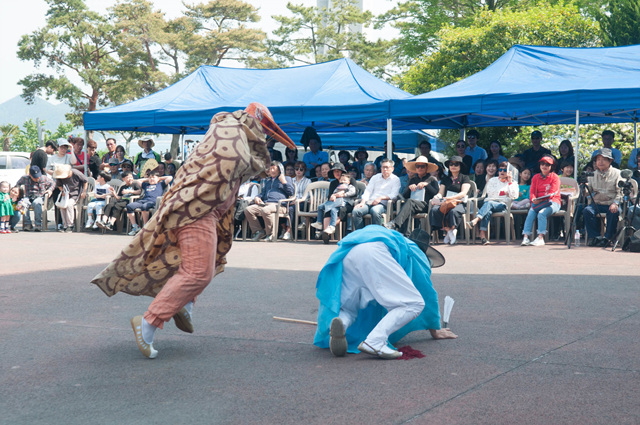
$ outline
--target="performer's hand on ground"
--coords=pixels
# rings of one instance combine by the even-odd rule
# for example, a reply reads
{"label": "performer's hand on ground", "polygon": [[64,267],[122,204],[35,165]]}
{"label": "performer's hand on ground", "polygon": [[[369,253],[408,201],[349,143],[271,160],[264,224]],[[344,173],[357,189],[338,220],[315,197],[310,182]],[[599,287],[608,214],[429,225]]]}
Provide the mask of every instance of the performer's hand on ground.
{"label": "performer's hand on ground", "polygon": [[456,339],[457,335],[452,332],[449,328],[446,328],[438,330],[430,329],[431,336],[435,339]]}

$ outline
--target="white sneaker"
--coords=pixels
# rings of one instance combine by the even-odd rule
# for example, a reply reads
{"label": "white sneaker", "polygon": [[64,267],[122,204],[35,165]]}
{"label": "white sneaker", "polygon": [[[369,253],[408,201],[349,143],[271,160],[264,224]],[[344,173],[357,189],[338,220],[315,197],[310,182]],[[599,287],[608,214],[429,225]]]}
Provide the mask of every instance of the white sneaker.
{"label": "white sneaker", "polygon": [[531,243],[528,237],[525,235],[523,238],[521,245],[522,246],[529,246]]}
{"label": "white sneaker", "polygon": [[97,221],[93,223],[92,228],[93,229],[98,229],[98,225],[99,221]]}
{"label": "white sneaker", "polygon": [[451,231],[447,231],[447,233],[444,238],[443,242],[446,244],[449,244],[450,242],[450,237]]}
{"label": "white sneaker", "polygon": [[384,359],[395,359],[402,356],[402,353],[395,350],[390,349],[388,346],[384,345],[380,349],[376,349],[364,341],[358,346],[359,350],[365,353],[372,355],[377,356]]}
{"label": "white sneaker", "polygon": [[94,220],[91,218],[89,218],[86,223],[85,226],[86,229],[88,229],[92,227],[94,223]]}
{"label": "white sneaker", "polygon": [[324,233],[331,234],[333,234],[335,231],[335,227],[330,225],[324,230]]}
{"label": "white sneaker", "polygon": [[534,241],[529,244],[532,246],[543,246],[545,245],[544,238],[538,237],[534,240]]}
{"label": "white sneaker", "polygon": [[286,240],[290,240],[292,239],[291,232],[287,231],[289,232],[285,232],[285,234],[284,234],[282,239],[286,241]]}
{"label": "white sneaker", "polygon": [[319,222],[315,222],[309,225],[315,229],[322,231],[323,229],[323,224]]}
{"label": "white sneaker", "polygon": [[457,231],[457,229],[454,229],[450,231],[451,235],[449,239],[450,239],[450,244],[453,245],[456,243]]}
{"label": "white sneaker", "polygon": [[265,241],[269,242],[273,242],[274,240],[273,235],[270,235],[266,237],[265,240]]}
{"label": "white sneaker", "polygon": [[132,229],[128,234],[130,236],[135,236],[138,232],[140,229],[138,225],[134,225],[133,224]]}

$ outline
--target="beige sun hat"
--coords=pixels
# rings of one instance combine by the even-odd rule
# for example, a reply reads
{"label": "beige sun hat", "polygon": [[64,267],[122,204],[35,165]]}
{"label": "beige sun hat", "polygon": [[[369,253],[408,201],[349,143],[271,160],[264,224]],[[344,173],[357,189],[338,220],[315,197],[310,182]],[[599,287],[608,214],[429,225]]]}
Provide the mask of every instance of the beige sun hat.
{"label": "beige sun hat", "polygon": [[57,164],[54,166],[53,177],[55,179],[63,179],[71,177],[72,173],[72,169],[71,165],[67,164]]}
{"label": "beige sun hat", "polygon": [[151,142],[150,147],[151,150],[155,145],[155,143],[152,138],[145,138],[147,139],[142,139],[138,140],[138,145],[143,149],[144,149],[143,142],[149,141]]}
{"label": "beige sun hat", "polygon": [[408,172],[417,173],[416,164],[427,164],[427,173],[432,173],[438,170],[438,166],[434,163],[429,163],[428,159],[424,156],[420,156],[413,161],[407,162],[406,161],[405,166]]}

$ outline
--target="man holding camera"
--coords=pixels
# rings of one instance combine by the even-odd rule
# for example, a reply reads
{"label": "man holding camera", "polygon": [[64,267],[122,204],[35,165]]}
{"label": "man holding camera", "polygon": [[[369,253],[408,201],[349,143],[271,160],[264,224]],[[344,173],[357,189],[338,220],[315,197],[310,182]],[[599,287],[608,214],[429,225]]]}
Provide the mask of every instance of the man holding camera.
{"label": "man holding camera", "polygon": [[[588,177],[587,181],[593,196],[591,204],[584,208],[583,214],[587,235],[592,240],[587,244],[590,246],[607,247],[614,236],[616,231],[619,218],[619,206],[622,199],[622,193],[618,184],[622,180],[619,170],[610,166],[614,160],[611,149],[607,148],[603,148],[595,153],[595,163],[596,169],[593,176]],[[606,228],[604,237],[600,238],[600,225],[597,214],[606,212]]]}

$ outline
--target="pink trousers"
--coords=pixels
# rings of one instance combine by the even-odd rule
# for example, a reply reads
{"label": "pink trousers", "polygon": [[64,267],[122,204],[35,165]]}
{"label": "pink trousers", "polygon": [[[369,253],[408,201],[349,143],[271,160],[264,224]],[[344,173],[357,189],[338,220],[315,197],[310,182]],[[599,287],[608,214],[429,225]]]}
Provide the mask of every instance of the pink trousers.
{"label": "pink trousers", "polygon": [[203,292],[214,276],[217,245],[217,233],[216,228],[218,219],[215,214],[211,213],[186,226],[179,229],[176,233],[181,252],[182,262],[177,272],[169,279],[150,305],[143,318],[152,325],[162,329],[164,322],[168,321],[190,301],[195,301],[196,296]]}

